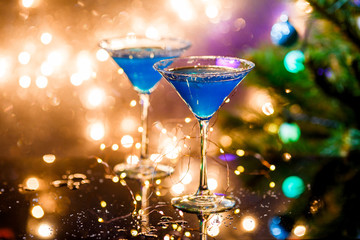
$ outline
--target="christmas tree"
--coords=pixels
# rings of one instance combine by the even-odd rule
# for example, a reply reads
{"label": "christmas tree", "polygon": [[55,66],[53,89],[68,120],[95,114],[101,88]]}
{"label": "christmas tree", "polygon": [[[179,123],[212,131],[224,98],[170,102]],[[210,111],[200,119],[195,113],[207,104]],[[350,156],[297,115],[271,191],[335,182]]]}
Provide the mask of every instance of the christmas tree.
{"label": "christmas tree", "polygon": [[360,2],[356,0],[310,0],[297,2],[307,14],[304,34],[299,34],[292,23],[292,16],[282,15],[271,31],[272,44],[265,44],[245,57],[256,63],[256,70],[246,78],[246,85],[252,94],[247,103],[240,107],[238,111],[221,111],[219,118],[224,132],[228,133],[232,140],[232,145],[225,150],[229,152],[236,152],[240,157],[241,165],[234,171],[248,188],[256,189],[263,192],[270,188],[280,191],[291,200],[290,206],[271,220],[269,224],[270,231],[275,238],[282,239],[288,238],[296,225],[301,224],[307,226],[305,238],[326,238],[347,239],[358,238],[360,233],[359,207],[360,193],[358,186],[360,179],[360,113],[359,109],[360,97]]}

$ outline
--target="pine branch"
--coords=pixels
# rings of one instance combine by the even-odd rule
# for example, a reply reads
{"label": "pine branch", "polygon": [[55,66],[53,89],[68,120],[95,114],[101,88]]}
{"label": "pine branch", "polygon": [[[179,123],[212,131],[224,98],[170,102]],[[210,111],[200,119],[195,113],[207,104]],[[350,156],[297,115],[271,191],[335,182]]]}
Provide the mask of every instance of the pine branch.
{"label": "pine branch", "polygon": [[314,9],[316,11],[322,15],[324,17],[333,23],[342,30],[342,31],[345,35],[355,47],[359,50],[360,50],[360,33],[356,30],[356,26],[355,26],[349,21],[349,17],[348,14],[345,14],[346,17],[342,20],[338,15],[341,10],[333,11],[332,12],[327,10],[326,7],[322,6],[315,0],[308,0],[308,1]]}
{"label": "pine branch", "polygon": [[354,96],[354,95],[351,89],[347,88],[346,88],[341,92],[337,91],[335,87],[327,80],[325,74],[321,75],[317,74],[319,68],[324,68],[322,67],[317,66],[317,64],[313,60],[309,60],[308,63],[309,66],[314,75],[314,78],[315,82],[320,89],[327,95],[338,100],[343,104],[352,109],[355,119],[355,124],[357,128],[359,128],[360,120],[360,113],[358,110],[358,104],[360,101],[360,97],[358,96]]}

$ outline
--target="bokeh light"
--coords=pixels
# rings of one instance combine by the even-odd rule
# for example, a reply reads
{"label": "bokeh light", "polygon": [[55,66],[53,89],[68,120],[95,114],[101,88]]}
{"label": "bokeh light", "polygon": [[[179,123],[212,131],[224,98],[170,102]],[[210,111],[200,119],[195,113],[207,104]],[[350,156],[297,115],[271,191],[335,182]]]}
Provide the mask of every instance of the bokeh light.
{"label": "bokeh light", "polygon": [[99,49],[96,53],[96,57],[98,61],[103,62],[107,61],[109,58],[110,57],[107,51],[103,49]]}
{"label": "bokeh light", "polygon": [[208,181],[207,182],[209,190],[215,190],[217,188],[218,184],[217,180],[214,178],[208,178]]}
{"label": "bokeh light", "polygon": [[44,76],[38,76],[36,79],[35,83],[37,87],[42,89],[47,87],[48,83],[48,79]]}
{"label": "bokeh light", "polygon": [[306,227],[303,225],[297,225],[293,230],[294,235],[295,235],[299,237],[301,237],[305,235],[306,231]]}
{"label": "bokeh light", "polygon": [[30,177],[32,178],[28,178],[26,181],[26,187],[31,190],[36,190],[38,189],[40,185],[38,179],[35,177]]}
{"label": "bokeh light", "polygon": [[134,140],[132,136],[128,135],[124,135],[121,139],[121,145],[126,148],[128,148],[132,147],[132,146],[134,142]]}
{"label": "bokeh light", "polygon": [[45,154],[47,155],[43,155],[43,161],[47,163],[52,163],[56,160],[56,156],[52,154]]}
{"label": "bokeh light", "polygon": [[300,177],[296,176],[288,176],[283,182],[282,186],[282,190],[285,196],[289,198],[298,198],[305,190],[305,186],[303,181]]}
{"label": "bokeh light", "polygon": [[42,34],[40,38],[41,42],[45,45],[47,45],[51,43],[53,37],[52,34],[51,34],[47,32],[46,32]]}
{"label": "bokeh light", "polygon": [[20,87],[25,88],[29,88],[31,84],[31,77],[26,75],[24,75],[19,78],[19,83]]}
{"label": "bokeh light", "polygon": [[44,212],[43,208],[39,205],[37,205],[33,207],[31,211],[32,216],[35,218],[39,219],[43,217],[45,213]]}
{"label": "bokeh light", "polygon": [[29,63],[31,58],[31,56],[29,52],[24,51],[24,52],[19,53],[18,58],[19,63],[25,65]]}
{"label": "bokeh light", "polygon": [[174,185],[171,187],[171,192],[175,195],[180,195],[185,189],[184,185],[182,183],[178,183]]}
{"label": "bokeh light", "polygon": [[38,229],[38,233],[41,237],[46,238],[50,237],[53,235],[53,231],[52,227],[49,224],[43,223],[39,225]]}
{"label": "bokeh light", "polygon": [[90,137],[94,140],[101,140],[105,135],[105,128],[103,123],[99,122],[98,122],[90,125],[89,129],[90,133]]}
{"label": "bokeh light", "polygon": [[128,164],[132,164],[135,165],[139,163],[139,157],[135,155],[131,155],[127,157],[126,161]]}
{"label": "bokeh light", "polygon": [[250,216],[245,216],[242,221],[242,226],[244,230],[249,232],[253,231],[256,227],[256,221],[254,217]]}

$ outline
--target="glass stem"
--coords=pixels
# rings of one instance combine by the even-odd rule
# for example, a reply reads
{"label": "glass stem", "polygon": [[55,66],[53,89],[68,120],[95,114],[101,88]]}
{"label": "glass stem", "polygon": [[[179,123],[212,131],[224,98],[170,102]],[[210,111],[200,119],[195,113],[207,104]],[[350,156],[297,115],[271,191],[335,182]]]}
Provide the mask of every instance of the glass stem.
{"label": "glass stem", "polygon": [[200,148],[201,152],[200,167],[200,183],[199,188],[196,194],[197,195],[205,195],[209,194],[209,192],[207,182],[207,161],[206,157],[207,143],[207,136],[208,132],[209,120],[199,120],[200,130]]}
{"label": "glass stem", "polygon": [[148,135],[148,118],[149,98],[149,94],[144,94],[142,93],[138,95],[140,95],[141,115],[141,125],[142,129],[141,146],[140,160],[144,160],[148,158],[148,146],[149,142]]}
{"label": "glass stem", "polygon": [[206,226],[207,220],[207,216],[199,215],[198,214],[200,229],[199,228],[200,232],[200,239],[203,240],[207,240],[207,230]]}

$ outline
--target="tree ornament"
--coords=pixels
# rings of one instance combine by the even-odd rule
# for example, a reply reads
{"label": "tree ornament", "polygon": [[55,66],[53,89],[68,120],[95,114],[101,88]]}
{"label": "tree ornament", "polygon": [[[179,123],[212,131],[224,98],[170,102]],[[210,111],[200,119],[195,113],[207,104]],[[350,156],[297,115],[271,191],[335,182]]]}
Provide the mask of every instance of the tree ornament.
{"label": "tree ornament", "polygon": [[272,42],[276,45],[288,47],[293,45],[297,40],[298,38],[298,34],[296,30],[291,24],[288,20],[288,16],[286,15],[281,15],[280,20],[280,21],[276,23],[272,26],[271,33],[271,38]]}
{"label": "tree ornament", "polygon": [[289,198],[297,198],[304,192],[305,188],[304,182],[303,181],[300,177],[296,176],[288,176],[284,181],[282,185],[282,190],[285,196]]}
{"label": "tree ornament", "polygon": [[270,233],[277,239],[286,239],[290,234],[294,224],[294,220],[288,216],[286,215],[282,215],[284,216],[274,216],[274,217],[270,219],[269,226]]}
{"label": "tree ornament", "polygon": [[291,72],[292,73],[297,73],[305,69],[304,63],[305,61],[305,57],[304,53],[300,50],[292,50],[285,55],[284,61],[284,65],[287,71]]}
{"label": "tree ornament", "polygon": [[301,131],[299,127],[296,123],[291,123],[286,122],[282,123],[279,129],[278,134],[280,138],[280,140],[284,143],[296,142],[299,140],[301,133]]}

